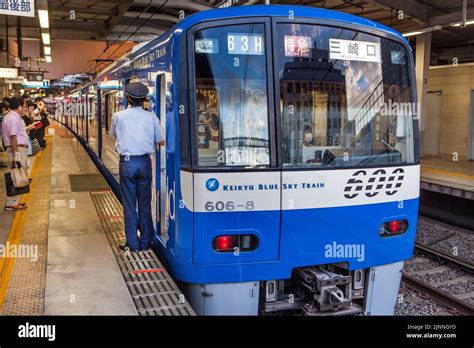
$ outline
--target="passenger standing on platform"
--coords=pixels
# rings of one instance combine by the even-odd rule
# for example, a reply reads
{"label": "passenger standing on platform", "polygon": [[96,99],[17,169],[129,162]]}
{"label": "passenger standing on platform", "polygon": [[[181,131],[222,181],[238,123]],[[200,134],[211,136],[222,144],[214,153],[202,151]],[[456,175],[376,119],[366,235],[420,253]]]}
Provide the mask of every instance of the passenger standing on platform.
{"label": "passenger standing on platform", "polygon": [[9,112],[9,104],[6,102],[8,101],[4,101],[0,103],[0,167],[9,167],[9,160],[7,154],[6,156],[6,151],[3,145],[3,141],[1,139],[2,129],[3,119],[5,115]]}
{"label": "passenger standing on platform", "polygon": [[[126,243],[119,247],[125,251],[144,251],[149,249],[154,235],[154,231],[151,208],[152,188],[152,165],[150,155],[156,152],[157,145],[165,145],[162,128],[156,115],[143,109],[144,103],[148,94],[148,88],[140,83],[129,83],[125,90],[127,97],[128,105],[132,107],[113,114],[110,131],[110,135],[116,138],[116,149],[120,156],[119,171],[125,222],[125,231]],[[136,234],[139,226],[140,230],[140,237]]]}
{"label": "passenger standing on platform", "polygon": [[[23,98],[12,97],[9,104],[10,110],[4,118],[2,126],[2,137],[4,146],[5,146],[10,162],[13,166],[13,162],[20,162],[23,167],[27,169],[27,157],[29,144],[29,140],[27,132],[28,129],[23,121],[22,116],[24,113],[25,104]],[[20,196],[16,196],[8,197],[7,195],[6,200],[5,210],[11,210],[9,211],[26,209],[26,205],[23,203],[19,203]]]}

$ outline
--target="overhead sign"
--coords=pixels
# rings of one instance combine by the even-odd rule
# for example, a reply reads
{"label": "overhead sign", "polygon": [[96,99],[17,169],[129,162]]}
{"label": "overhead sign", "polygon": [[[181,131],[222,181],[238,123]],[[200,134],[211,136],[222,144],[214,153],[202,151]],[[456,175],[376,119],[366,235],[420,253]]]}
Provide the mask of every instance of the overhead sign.
{"label": "overhead sign", "polygon": [[18,69],[14,68],[0,68],[0,78],[17,78],[18,76]]}
{"label": "overhead sign", "polygon": [[44,77],[44,73],[42,72],[27,72],[27,79],[31,81],[43,81]]}
{"label": "overhead sign", "polygon": [[20,16],[31,17],[35,17],[34,0],[0,0],[0,14],[9,15]]}
{"label": "overhead sign", "polygon": [[23,80],[22,86],[26,88],[49,88],[50,86],[50,82],[49,80],[37,81],[31,81],[25,80],[24,82]]}
{"label": "overhead sign", "polygon": [[359,61],[368,62],[374,62],[381,63],[381,52],[380,43],[372,42],[358,41],[346,40],[334,39],[330,39],[329,46],[330,44],[330,59],[347,60]]}
{"label": "overhead sign", "polygon": [[5,79],[5,83],[16,84],[22,84],[24,82],[24,78],[23,76],[19,76],[16,78],[7,78]]}
{"label": "overhead sign", "polygon": [[98,83],[98,88],[101,89],[119,89],[120,87],[119,81],[115,80],[108,80],[106,81],[102,81]]}

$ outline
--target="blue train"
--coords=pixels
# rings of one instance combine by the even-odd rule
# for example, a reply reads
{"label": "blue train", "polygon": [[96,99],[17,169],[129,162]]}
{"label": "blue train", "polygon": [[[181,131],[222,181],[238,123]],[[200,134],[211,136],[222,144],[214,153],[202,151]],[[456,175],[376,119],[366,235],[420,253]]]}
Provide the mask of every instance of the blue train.
{"label": "blue train", "polygon": [[108,135],[112,114],[126,107],[124,88],[129,82],[140,81],[151,89],[146,108],[155,112],[165,130],[167,144],[154,156],[154,215],[156,230],[153,247],[172,275],[181,285],[191,304],[199,314],[285,314],[326,315],[393,314],[399,288],[403,261],[412,257],[417,221],[420,176],[414,64],[411,50],[407,42],[398,32],[374,22],[347,14],[317,8],[269,5],[265,6],[242,6],[201,12],[188,17],[157,39],[137,47],[103,71],[91,82],[78,88],[60,100],[56,117],[76,133],[118,194],[118,156],[114,149],[114,140]]}

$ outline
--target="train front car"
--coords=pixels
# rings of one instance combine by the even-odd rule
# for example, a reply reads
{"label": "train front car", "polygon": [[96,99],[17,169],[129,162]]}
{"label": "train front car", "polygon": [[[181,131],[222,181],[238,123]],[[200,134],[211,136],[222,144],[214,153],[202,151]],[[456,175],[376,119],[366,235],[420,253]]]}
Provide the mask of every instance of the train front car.
{"label": "train front car", "polygon": [[[190,149],[180,148],[181,153],[189,153],[189,163],[181,163],[179,177],[167,179],[169,244],[164,249],[174,276],[183,282],[191,304],[199,314],[248,314],[303,313],[309,315],[392,314],[397,299],[403,262],[412,256],[417,222],[419,187],[418,131],[412,53],[406,41],[397,33],[388,28],[358,17],[326,10],[284,6],[251,6],[200,13],[182,22],[183,34],[175,50],[187,49],[190,109],[176,107],[181,124],[188,114]],[[180,147],[188,146],[181,133]]]}

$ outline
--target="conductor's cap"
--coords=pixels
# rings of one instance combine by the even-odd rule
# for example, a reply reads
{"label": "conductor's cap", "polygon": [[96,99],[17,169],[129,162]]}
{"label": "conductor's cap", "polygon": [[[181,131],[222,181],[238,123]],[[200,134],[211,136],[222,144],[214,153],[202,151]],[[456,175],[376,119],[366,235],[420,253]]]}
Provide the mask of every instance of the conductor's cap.
{"label": "conductor's cap", "polygon": [[134,82],[127,85],[125,89],[127,95],[134,98],[138,98],[139,99],[144,98],[148,95],[149,91],[147,87],[143,84],[138,82]]}

